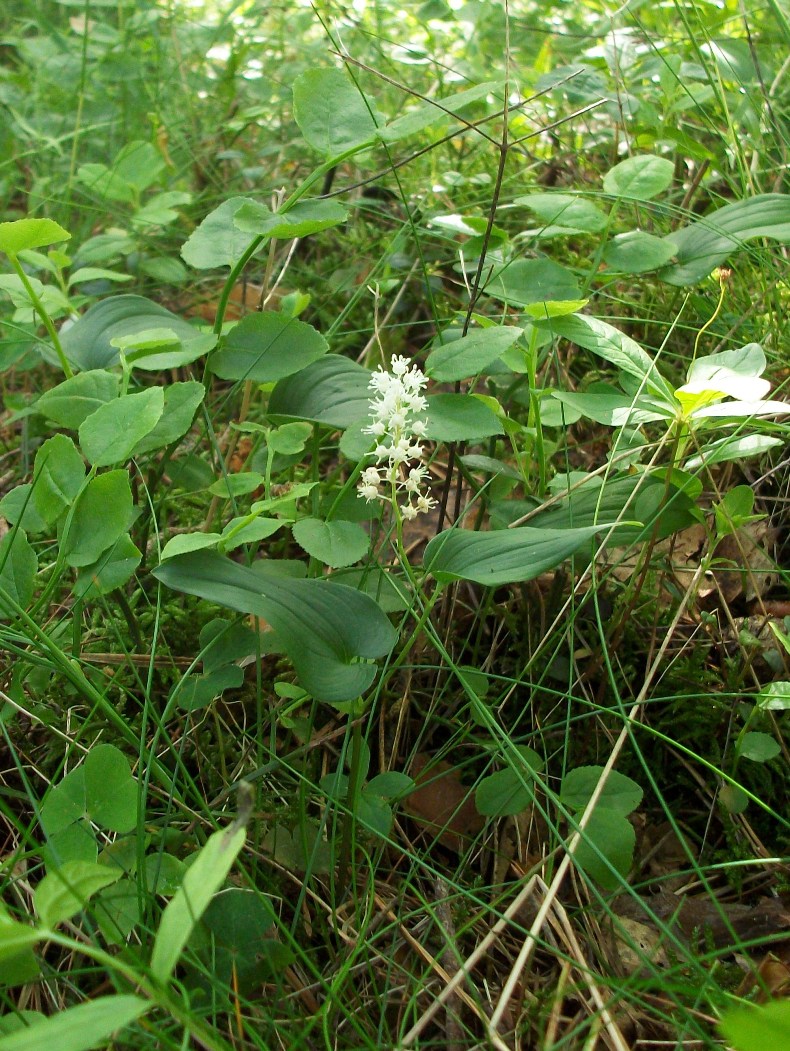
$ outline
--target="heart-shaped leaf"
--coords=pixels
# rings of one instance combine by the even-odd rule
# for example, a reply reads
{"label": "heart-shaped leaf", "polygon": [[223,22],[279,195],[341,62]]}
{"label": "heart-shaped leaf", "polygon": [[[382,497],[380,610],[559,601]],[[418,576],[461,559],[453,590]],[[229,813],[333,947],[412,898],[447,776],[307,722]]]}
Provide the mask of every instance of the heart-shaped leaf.
{"label": "heart-shaped leaf", "polygon": [[254,313],[241,320],[227,336],[222,347],[212,355],[209,362],[211,371],[222,379],[263,383],[275,382],[300,371],[327,354],[328,344],[322,335],[309,324],[278,312],[268,311]]}

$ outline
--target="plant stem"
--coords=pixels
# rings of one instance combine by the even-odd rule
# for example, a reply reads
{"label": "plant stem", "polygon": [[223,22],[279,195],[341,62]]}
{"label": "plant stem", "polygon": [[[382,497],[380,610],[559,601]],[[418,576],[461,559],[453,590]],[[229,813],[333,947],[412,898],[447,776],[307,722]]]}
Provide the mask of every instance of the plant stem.
{"label": "plant stem", "polygon": [[38,313],[51,339],[62,369],[67,379],[72,378],[74,374],[63,350],[58,333],[52,321],[24,271],[16,255],[8,253],[8,259],[24,287],[36,313]]}

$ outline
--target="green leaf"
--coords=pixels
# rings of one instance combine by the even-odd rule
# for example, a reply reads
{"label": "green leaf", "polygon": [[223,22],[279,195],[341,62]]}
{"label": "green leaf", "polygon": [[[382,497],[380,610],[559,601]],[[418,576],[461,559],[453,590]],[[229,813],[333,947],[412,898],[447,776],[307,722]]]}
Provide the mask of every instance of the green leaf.
{"label": "green leaf", "polygon": [[783,1046],[790,1047],[790,1000],[783,999],[770,1002],[756,1006],[752,1005],[727,1012],[718,1025],[728,1042],[737,1051],[779,1051]]}
{"label": "green leaf", "polygon": [[264,383],[275,382],[298,372],[324,356],[328,350],[328,344],[322,335],[309,324],[276,312],[268,311],[250,314],[236,325],[225,339],[222,347],[210,357],[209,366],[213,373],[223,379]]}
{"label": "green leaf", "polygon": [[151,970],[155,978],[163,983],[170,979],[191,933],[205,911],[215,893],[221,888],[245,841],[245,829],[234,825],[211,835],[186,873],[182,884],[163,912],[157,932],[151,958]]}
{"label": "green leaf", "polygon": [[164,399],[162,415],[152,430],[137,442],[130,454],[131,458],[136,458],[148,452],[164,448],[184,436],[191,426],[196,412],[205,395],[205,387],[201,382],[194,380],[173,383],[164,388]]}
{"label": "green leaf", "polygon": [[302,452],[312,432],[312,428],[308,422],[293,422],[271,430],[266,437],[267,448],[284,455],[296,455]]}
{"label": "green leaf", "polygon": [[671,160],[648,154],[643,154],[627,158],[612,168],[604,177],[603,184],[605,192],[613,196],[642,201],[650,200],[670,186],[674,175],[674,165]]}
{"label": "green leaf", "polygon": [[115,470],[97,476],[90,481],[79,498],[68,532],[62,540],[66,563],[74,567],[85,566],[95,563],[103,552],[114,545],[121,535],[127,531],[132,517],[132,497],[128,474],[123,470]]}
{"label": "green leaf", "polygon": [[781,752],[781,746],[777,740],[769,734],[758,732],[748,732],[740,739],[738,751],[741,756],[759,763],[767,762],[777,757]]}
{"label": "green leaf", "polygon": [[367,660],[390,653],[397,637],[387,618],[371,598],[351,588],[318,579],[290,579],[257,569],[242,566],[212,552],[198,552],[169,560],[154,570],[154,575],[167,586],[196,595],[223,606],[264,619],[269,623],[294,664],[303,686],[312,696],[329,702],[355,699],[371,684],[376,672],[375,665],[359,662],[360,657]]}
{"label": "green leaf", "polygon": [[294,116],[302,134],[310,146],[329,157],[334,157],[353,149],[372,144],[384,120],[357,87],[345,71],[332,68],[308,70],[297,78],[293,86]]}
{"label": "green leaf", "polygon": [[56,521],[78,495],[85,480],[86,469],[83,459],[72,440],[64,435],[57,434],[43,443],[37,452],[34,464],[33,479],[33,498],[37,511],[48,525]]}
{"label": "green leaf", "polygon": [[36,508],[33,496],[31,482],[11,488],[0,501],[0,515],[6,518],[10,525],[17,525],[27,533],[34,534],[41,533],[48,527],[48,523],[41,517]]}
{"label": "green leaf", "polygon": [[0,250],[10,256],[17,256],[21,251],[39,248],[70,239],[72,235],[51,219],[39,219],[27,218],[10,222],[0,223]]}
{"label": "green leaf", "polygon": [[502,89],[503,81],[490,81],[475,86],[437,100],[432,100],[409,111],[392,121],[385,128],[380,128],[378,134],[384,142],[396,142],[454,117],[471,104],[485,100],[491,95]]}
{"label": "green leaf", "polygon": [[89,899],[101,889],[114,883],[121,877],[123,870],[89,862],[72,861],[48,872],[36,887],[34,894],[34,904],[41,923],[45,926],[52,928],[74,916],[82,910]]}
{"label": "green leaf", "polygon": [[97,561],[79,569],[72,590],[75,597],[82,601],[91,601],[102,595],[107,595],[127,582],[133,575],[142,560],[142,555],[127,533],[123,533],[113,546],[103,553]]}
{"label": "green leaf", "polygon": [[676,286],[693,285],[707,278],[713,269],[726,261],[728,257],[755,238],[764,237],[787,243],[790,239],[790,194],[763,194],[726,205],[674,232],[669,237],[675,245],[677,262],[659,273],[661,280]]}
{"label": "green leaf", "polygon": [[671,238],[663,239],[637,229],[616,236],[609,241],[603,250],[603,260],[611,270],[629,274],[645,273],[667,265],[675,255],[675,244]]}
{"label": "green leaf", "polygon": [[608,217],[591,202],[579,196],[557,193],[536,193],[513,200],[513,206],[525,206],[539,217],[545,225],[540,234],[541,237],[581,233],[599,233],[607,227]]}
{"label": "green leaf", "polygon": [[675,404],[672,389],[660,374],[653,360],[634,340],[607,323],[588,315],[575,315],[553,319],[545,324],[554,333],[598,355],[626,373],[646,382],[647,388],[660,396],[671,406]]}
{"label": "green leaf", "polygon": [[672,419],[673,415],[669,408],[656,412],[656,402],[646,397],[636,398],[613,389],[611,391],[579,392],[552,391],[552,398],[574,410],[578,410],[583,416],[604,425],[618,427],[626,426],[637,427],[649,422],[665,419]]}
{"label": "green leaf", "polygon": [[43,1048],[51,1047],[61,1051],[90,1051],[101,1044],[105,1046],[107,1039],[133,1022],[151,1007],[151,1001],[130,995],[111,995],[97,998],[59,1012],[30,1026],[0,1037],[0,1051],[39,1051]]}
{"label": "green leaf", "polygon": [[557,530],[525,527],[489,532],[475,532],[458,529],[447,530],[432,538],[425,549],[423,565],[438,581],[445,583],[455,580],[469,580],[488,586],[494,586],[531,580],[562,562],[591,541],[596,535],[610,527],[603,525]]}
{"label": "green leaf", "polygon": [[473,441],[503,433],[504,427],[502,420],[477,396],[469,394],[440,394],[428,396],[428,409],[425,417],[426,429],[426,437],[430,440],[444,442]]}
{"label": "green leaf", "polygon": [[185,342],[195,338],[197,334],[195,328],[178,316],[148,299],[134,295],[119,295],[92,305],[79,320],[60,335],[64,352],[71,363],[81,371],[102,369],[119,362],[119,351],[112,343],[113,339],[153,329],[169,328],[176,337]]}
{"label": "green leaf", "polygon": [[206,533],[202,532],[197,532],[177,535],[168,540],[161,553],[160,559],[162,563],[167,559],[193,552],[214,547],[218,544],[221,538],[220,534],[213,532]]}
{"label": "green leaf", "polygon": [[[34,927],[12,920],[3,909],[3,913],[0,917],[0,961],[9,960],[43,940],[43,934]],[[0,1041],[0,1047],[4,1046]]]}
{"label": "green leaf", "polygon": [[207,491],[213,495],[225,499],[246,495],[253,492],[264,484],[264,476],[252,471],[243,471],[236,474],[225,475],[212,484]]}
{"label": "green leaf", "polygon": [[84,762],[85,806],[91,819],[103,827],[119,833],[131,832],[137,825],[138,788],[136,779],[132,776],[128,761],[121,751],[111,744],[99,744],[92,747]]}
{"label": "green leaf", "polygon": [[513,326],[498,326],[471,332],[465,336],[436,347],[428,356],[426,362],[426,371],[428,375],[440,382],[451,382],[477,375],[482,373],[523,335],[524,330]]}
{"label": "green leaf", "polygon": [[[760,710],[767,711],[783,711],[790,710],[790,681],[775,681],[761,688],[757,696],[757,705]],[[783,641],[788,637],[781,635],[771,622],[774,633],[787,649],[787,645]]]}
{"label": "green leaf", "polygon": [[137,370],[152,371],[180,368],[192,363],[212,350],[217,342],[217,336],[212,333],[198,333],[193,330],[192,336],[187,339],[178,336],[166,327],[113,337],[111,344],[124,354],[127,362]]}
{"label": "green leaf", "polygon": [[256,204],[252,199],[244,197],[234,197],[225,201],[205,217],[181,248],[181,256],[186,263],[195,269],[211,269],[225,266],[231,267],[236,264],[255,238],[250,234],[240,230],[234,223],[234,217],[243,206]]}
{"label": "green leaf", "polygon": [[349,566],[361,560],[370,549],[370,538],[366,531],[357,523],[345,521],[324,521],[314,518],[302,518],[291,527],[294,539],[310,556],[333,568]]}
{"label": "green leaf", "polygon": [[[26,607],[32,599],[38,567],[37,555],[29,543],[25,534],[19,527],[6,533],[0,540],[0,586],[18,606]],[[15,616],[12,608],[4,608],[4,602],[0,598],[0,617]]]}
{"label": "green leaf", "polygon": [[224,552],[229,552],[244,544],[257,543],[271,536],[286,524],[286,520],[281,518],[277,519],[259,516],[253,517],[247,515],[232,519],[224,528],[219,543],[219,549]]}
{"label": "green leaf", "polygon": [[591,815],[573,857],[574,863],[604,888],[614,890],[621,886],[631,868],[636,840],[634,828],[622,813],[598,805]]}
{"label": "green leaf", "polygon": [[81,447],[85,456],[94,467],[108,466],[125,462],[131,455],[133,449],[144,437],[152,432],[163,414],[164,406],[164,392],[162,387],[150,387],[138,393],[124,395],[101,407],[81,424],[78,434]]}
{"label": "green leaf", "polygon": [[714,464],[736,460],[743,460],[747,458],[762,455],[770,449],[785,444],[781,438],[755,434],[742,437],[726,437],[710,443],[703,447],[699,454],[692,457],[685,461],[684,468],[689,471],[694,471],[704,464],[710,466]]}
{"label": "green leaf", "polygon": [[364,789],[365,796],[377,796],[384,799],[391,800],[405,795],[413,790],[416,782],[410,776],[398,771],[386,771],[375,776],[367,783]]}
{"label": "green leaf", "polygon": [[255,236],[265,236],[270,239],[281,238],[302,238],[344,222],[348,217],[348,211],[339,201],[315,199],[298,201],[287,212],[273,212],[263,204],[252,202],[245,203],[234,215],[234,224],[242,231]]}
{"label": "green leaf", "polygon": [[103,405],[117,398],[119,391],[119,380],[117,376],[102,369],[93,369],[76,375],[41,395],[35,404],[35,410],[60,426],[76,431],[84,420]]}
{"label": "green leaf", "polygon": [[270,395],[268,414],[270,418],[294,418],[308,420],[338,429],[344,429],[368,414],[371,395],[369,389],[370,371],[343,356],[327,354],[296,374],[279,381]]}
{"label": "green leaf", "polygon": [[519,814],[525,810],[534,799],[534,789],[529,785],[530,773],[538,773],[544,765],[538,754],[529,749],[530,755],[524,757],[525,763],[530,769],[509,767],[483,778],[478,785],[475,794],[475,805],[479,814],[489,817],[498,818]]}
{"label": "green leaf", "polygon": [[[641,803],[643,796],[643,789],[630,778],[612,769],[609,774],[599,799],[601,806],[626,816],[636,809]],[[581,810],[586,807],[597,785],[603,770],[601,766],[583,766],[572,769],[563,779],[560,791],[560,799],[569,808]]]}
{"label": "green leaf", "polygon": [[574,275],[567,269],[547,259],[523,260],[519,259],[498,270],[484,287],[485,294],[508,304],[521,307],[531,303],[577,301],[582,299],[580,288]]}

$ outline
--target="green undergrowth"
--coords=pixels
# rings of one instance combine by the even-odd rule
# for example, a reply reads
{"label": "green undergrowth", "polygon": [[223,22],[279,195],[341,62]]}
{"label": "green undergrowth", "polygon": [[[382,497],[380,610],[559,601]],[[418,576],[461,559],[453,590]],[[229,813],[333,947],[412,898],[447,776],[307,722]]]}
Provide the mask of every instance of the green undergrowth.
{"label": "green undergrowth", "polygon": [[779,1047],[788,1035],[780,962],[787,930],[789,653],[785,559],[788,196],[785,52],[790,26],[782,5],[627,5],[613,15],[593,2],[547,8],[525,2],[278,5],[48,2],[31,6],[10,0],[0,16],[0,202],[0,729],[3,735],[0,1051],[58,1048],[500,1048]]}

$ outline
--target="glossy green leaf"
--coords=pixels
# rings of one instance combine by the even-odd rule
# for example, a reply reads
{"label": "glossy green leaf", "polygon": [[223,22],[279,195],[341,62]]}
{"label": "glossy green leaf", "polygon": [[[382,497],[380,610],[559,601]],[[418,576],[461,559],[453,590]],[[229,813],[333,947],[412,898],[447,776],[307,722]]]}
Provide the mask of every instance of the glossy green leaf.
{"label": "glossy green leaf", "polygon": [[137,782],[131,773],[128,760],[119,749],[109,744],[97,744],[92,747],[83,764],[86,810],[92,820],[103,827],[119,833],[128,833],[136,827],[137,819],[138,791]]}
{"label": "glossy green leaf", "polygon": [[127,1027],[151,1007],[151,1001],[130,995],[110,995],[97,998],[66,1009],[0,1038],[0,1051],[40,1051],[44,1048],[55,1048],[59,1051],[86,1051],[106,1045],[107,1040],[115,1033]]}
{"label": "glossy green leaf", "polygon": [[784,243],[790,242],[790,195],[772,193],[760,195],[726,205],[674,232],[667,238],[675,244],[676,263],[660,272],[658,276],[664,281],[675,286],[693,285],[706,279],[715,267],[719,266],[748,242],[761,236]]}
{"label": "glossy green leaf", "polygon": [[[14,921],[4,913],[0,921],[0,961],[4,962],[23,952],[43,940],[42,935],[36,928]],[[0,1044],[0,1048],[4,1045]]]}
{"label": "glossy green leaf", "polygon": [[635,398],[613,389],[611,391],[577,392],[553,391],[552,397],[587,418],[606,426],[618,427],[627,426],[636,427],[663,419],[668,420],[673,418],[673,414],[668,406],[662,411],[656,411],[656,401],[645,397]]}
{"label": "glossy green leaf", "polygon": [[37,885],[34,894],[34,903],[39,919],[43,925],[53,928],[79,913],[94,894],[117,881],[122,875],[122,869],[89,862],[71,861],[58,868],[50,870]]}
{"label": "glossy green leaf", "polygon": [[35,410],[58,425],[76,431],[84,420],[103,405],[117,398],[119,391],[119,377],[102,369],[93,369],[78,374],[64,381],[41,395],[35,404]]}
{"label": "glossy green leaf", "polygon": [[48,528],[48,524],[37,511],[33,497],[33,488],[31,482],[13,487],[0,500],[0,513],[10,525],[17,525],[28,534],[39,534]]}
{"label": "glossy green leaf", "polygon": [[141,553],[128,534],[123,533],[114,545],[103,552],[96,562],[82,567],[77,571],[76,580],[72,588],[73,595],[82,601],[91,601],[102,595],[107,595],[127,582],[134,574],[142,559]]}
{"label": "glossy green leaf", "polygon": [[[643,796],[643,789],[630,778],[613,769],[609,774],[599,799],[600,805],[626,816],[636,809],[641,803]],[[560,799],[569,808],[583,810],[589,802],[603,772],[603,768],[599,766],[582,766],[570,770],[563,779],[560,790]]]}
{"label": "glossy green leaf", "polygon": [[593,812],[583,832],[583,836],[574,853],[574,863],[604,888],[614,890],[621,886],[628,874],[632,864],[636,839],[634,827],[622,813],[599,805]]}
{"label": "glossy green leaf", "polygon": [[234,825],[212,834],[186,872],[181,886],[166,907],[160,920],[151,957],[151,970],[155,978],[163,983],[170,979],[191,934],[215,894],[223,885],[245,841],[245,829]]}
{"label": "glossy green leaf", "polygon": [[294,418],[308,420],[338,429],[344,429],[368,414],[371,395],[369,389],[370,371],[343,356],[327,354],[296,374],[278,382],[270,397],[268,412],[270,418]]}
{"label": "glossy green leaf", "polygon": [[428,375],[439,382],[451,382],[477,375],[483,372],[523,335],[524,330],[514,326],[497,326],[474,331],[465,336],[436,347],[427,357],[425,370]]}
{"label": "glossy green leaf", "polygon": [[222,379],[263,383],[275,382],[300,371],[324,356],[328,350],[328,344],[322,335],[310,325],[278,312],[267,311],[252,313],[240,321],[225,338],[223,346],[212,355],[209,362],[211,371]]}
{"label": "glossy green leaf", "polygon": [[344,70],[333,68],[310,69],[296,78],[293,86],[294,116],[302,134],[310,146],[329,157],[333,157],[374,142],[378,130],[385,122],[369,100],[365,99],[350,77]]}
{"label": "glossy green leaf", "polygon": [[205,217],[181,248],[181,256],[186,263],[195,269],[211,269],[225,266],[232,267],[241,257],[256,237],[239,229],[234,222],[235,215],[243,206],[256,204],[252,199],[244,197],[232,197],[222,203]]}
{"label": "glossy green leaf", "polygon": [[[763,686],[757,696],[757,705],[760,710],[767,711],[785,711],[790,710],[790,681],[776,681]],[[775,627],[774,634],[779,636],[779,641],[784,645],[784,639]]]}
{"label": "glossy green leaf", "polygon": [[389,654],[397,637],[386,617],[371,598],[351,588],[316,579],[289,579],[258,568],[242,566],[213,552],[203,551],[168,560],[154,571],[154,575],[169,587],[202,597],[225,607],[262,618],[270,624],[294,665],[304,688],[314,697],[331,702],[357,698],[371,683],[377,670],[373,664],[358,662]]}
{"label": "glossy green leaf", "polygon": [[271,536],[286,524],[287,519],[260,516],[252,517],[248,515],[232,519],[223,529],[219,544],[219,549],[224,552],[229,552],[244,544],[256,544]]}
{"label": "glossy green leaf", "polygon": [[133,459],[146,453],[166,447],[184,436],[191,426],[197,410],[205,397],[205,387],[201,382],[194,380],[171,383],[164,389],[163,413],[153,429],[136,443],[130,454]]}
{"label": "glossy green leaf", "polygon": [[470,394],[440,394],[427,396],[428,408],[424,418],[426,426],[426,437],[430,440],[444,442],[473,441],[503,433],[504,426],[502,421],[482,399]]}
{"label": "glossy green leaf", "polygon": [[603,252],[603,260],[610,269],[621,273],[634,274],[655,270],[667,265],[675,255],[675,244],[671,238],[664,239],[640,230],[633,230],[616,236],[607,243]]}
{"label": "glossy green leaf", "polygon": [[460,529],[447,530],[432,538],[425,549],[424,566],[439,582],[446,583],[455,580],[469,580],[488,586],[496,586],[533,579],[564,561],[609,527],[596,525],[585,527],[560,530],[532,528],[528,526],[490,532],[476,532]]}
{"label": "glossy green leaf", "polygon": [[196,532],[177,535],[168,540],[161,553],[161,561],[196,551],[216,547],[221,538],[220,534],[213,532]]}
{"label": "glossy green leaf", "polygon": [[137,393],[124,395],[102,406],[81,424],[78,434],[81,448],[88,461],[95,467],[110,466],[125,462],[131,455],[133,449],[145,436],[151,433],[162,416],[164,407],[164,390],[160,387],[151,387]]}
{"label": "glossy green leaf", "polygon": [[557,193],[537,193],[517,198],[513,202],[514,206],[525,206],[542,220],[545,226],[541,232],[541,236],[582,233],[598,233],[605,229],[608,222],[606,214],[590,201],[580,196]]}
{"label": "glossy green leaf", "polygon": [[314,199],[299,201],[286,212],[273,212],[263,204],[255,202],[245,203],[234,215],[234,224],[242,231],[254,236],[264,236],[271,239],[280,238],[302,238],[342,223],[348,218],[348,210],[336,200]]}
{"label": "glossy green leaf", "polygon": [[770,449],[785,444],[782,438],[755,434],[742,437],[726,437],[705,445],[698,454],[686,460],[684,466],[686,470],[693,471],[704,464],[710,467],[714,464],[736,460],[740,461],[750,457],[762,455]]}
{"label": "glossy green leaf", "polygon": [[62,541],[64,553],[67,564],[74,567],[85,566],[95,563],[103,552],[113,546],[130,525],[132,513],[132,497],[128,473],[122,469],[98,475],[89,482],[79,498],[68,532]]}
{"label": "glossy green leaf", "polygon": [[68,360],[81,371],[103,369],[119,362],[119,350],[111,343],[114,338],[160,328],[168,328],[180,339],[186,342],[196,337],[197,330],[183,319],[152,301],[137,295],[119,295],[99,302],[90,307],[76,323],[61,333],[61,344]]}
{"label": "glossy green leaf", "polygon": [[36,455],[33,474],[33,499],[38,512],[47,524],[55,522],[72,503],[77,496],[85,480],[86,468],[82,457],[71,439],[64,435],[57,434],[40,445]]}
{"label": "glossy green leaf", "polygon": [[613,167],[604,177],[603,184],[605,192],[613,196],[642,201],[650,200],[670,186],[674,175],[674,163],[668,159],[649,154],[642,154],[627,158]]}
{"label": "glossy green leaf", "polygon": [[[25,534],[19,527],[6,533],[0,540],[0,588],[18,605],[24,608],[30,603],[33,595],[38,564],[36,553],[29,543]],[[3,600],[0,596],[0,618],[14,616],[12,607],[6,608]]]}
{"label": "glossy green leaf", "polygon": [[638,343],[611,325],[589,315],[575,315],[553,319],[545,324],[552,332],[593,352],[624,372],[646,382],[646,387],[663,397],[670,405],[674,404],[672,388],[660,374],[652,359]]}
{"label": "glossy green leaf", "polygon": [[111,341],[112,345],[123,351],[126,361],[136,369],[146,371],[156,371],[181,368],[196,361],[211,351],[217,343],[216,334],[194,332],[190,338],[179,337],[168,328],[160,328],[114,337]]}
{"label": "glossy green leaf", "polygon": [[21,251],[40,248],[70,239],[71,235],[57,223],[49,219],[24,218],[16,221],[0,223],[0,251],[13,256],[18,255]]}
{"label": "glossy green leaf", "polygon": [[493,275],[484,288],[485,294],[510,305],[522,307],[526,305],[544,302],[556,302],[577,301],[582,299],[581,291],[575,276],[567,269],[547,259],[535,259],[529,260],[519,259],[502,268]]}
{"label": "glossy green leaf", "polygon": [[363,559],[370,549],[370,537],[358,523],[346,521],[324,521],[314,518],[302,518],[291,527],[294,539],[310,556],[333,568],[349,566]]}

